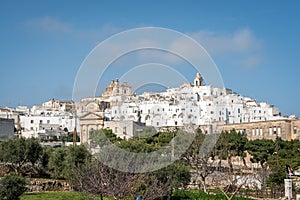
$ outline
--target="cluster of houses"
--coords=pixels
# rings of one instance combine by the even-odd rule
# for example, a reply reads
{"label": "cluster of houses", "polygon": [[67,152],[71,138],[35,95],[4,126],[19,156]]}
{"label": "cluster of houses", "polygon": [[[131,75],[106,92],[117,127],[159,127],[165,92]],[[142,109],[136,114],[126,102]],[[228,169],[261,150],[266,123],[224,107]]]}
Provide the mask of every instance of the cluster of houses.
{"label": "cluster of houses", "polygon": [[153,127],[158,130],[178,128],[188,125],[192,125],[201,128],[205,133],[209,133],[213,129],[220,131],[230,130],[234,129],[245,134],[250,139],[265,138],[274,139],[281,136],[284,140],[299,139],[300,120],[293,116],[286,117],[281,115],[279,109],[265,102],[258,102],[253,99],[239,95],[231,90],[224,88],[215,88],[209,85],[204,85],[200,73],[196,73],[193,83],[185,83],[176,88],[169,88],[162,92],[145,92],[139,95],[135,94],[128,83],[121,83],[118,79],[113,81],[107,86],[105,91],[101,96],[84,98],[79,102],[74,102],[70,100],[51,100],[40,105],[29,108],[25,106],[19,106],[15,108],[0,108],[0,140],[6,138],[10,137],[14,134],[24,137],[34,137],[38,138],[42,141],[61,141],[62,138],[71,133],[78,133],[81,143],[89,142],[89,133],[94,130],[106,129],[110,129],[119,137],[127,139],[135,137],[139,129],[146,127]]}

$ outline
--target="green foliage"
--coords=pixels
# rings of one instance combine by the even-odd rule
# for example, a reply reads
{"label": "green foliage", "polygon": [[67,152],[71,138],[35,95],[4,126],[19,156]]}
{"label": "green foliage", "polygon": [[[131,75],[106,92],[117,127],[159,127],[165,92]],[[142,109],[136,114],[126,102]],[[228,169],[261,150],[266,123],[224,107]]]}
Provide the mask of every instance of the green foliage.
{"label": "green foliage", "polygon": [[274,165],[272,164],[270,168],[270,172],[271,171],[268,177],[267,184],[272,187],[275,185],[283,186],[284,184],[284,179],[285,179],[287,175],[286,170],[286,166],[283,164],[281,164],[277,166],[276,164]]}
{"label": "green foliage", "polygon": [[0,149],[1,161],[7,163],[7,164],[12,166],[16,172],[20,172],[22,166],[28,162],[29,162],[33,165],[35,165],[41,156],[43,151],[41,146],[37,140],[33,138],[28,139],[22,138],[17,138],[15,139],[11,139],[5,142],[0,143]]}
{"label": "green foliage", "polygon": [[160,181],[165,182],[169,181],[171,186],[175,189],[182,188],[186,188],[186,187],[190,181],[191,176],[190,175],[190,167],[185,163],[179,160],[174,162],[168,166],[159,170],[153,173],[159,178]]}
{"label": "green foliage", "polygon": [[[123,197],[137,193],[147,195],[152,192],[148,190],[160,190],[160,188],[166,188],[164,192],[166,193],[171,192],[171,188],[184,188],[190,182],[190,168],[188,164],[180,160],[179,160],[164,168],[151,173],[147,173],[142,175],[135,175],[127,173],[123,173],[112,170],[110,170],[110,174],[106,176],[102,173],[97,176],[102,177],[102,180],[106,180],[109,176],[113,179],[109,179],[109,183],[105,183],[107,187],[112,184],[115,188],[115,195]],[[148,134],[148,130],[140,137],[135,137],[131,139],[125,140],[116,137],[111,130],[103,130],[101,131],[95,131],[91,132],[92,146],[95,147],[103,147],[105,146],[109,148],[109,144],[113,143],[120,148],[127,151],[137,153],[147,153],[155,151],[163,147],[170,152],[172,144],[172,140],[177,134],[177,132],[167,132],[151,133],[148,138],[143,137]],[[121,159],[117,159],[121,156],[116,152],[112,152],[115,148],[108,151],[116,156],[112,158],[114,162],[119,162],[118,165],[124,164]],[[180,141],[173,141],[177,144],[179,144],[186,138],[181,138]],[[128,184],[134,184],[132,188],[128,189]],[[96,169],[93,175],[88,175],[94,177],[97,171]],[[102,170],[106,171],[108,170],[103,166]],[[100,190],[95,189],[94,192],[99,192]],[[98,156],[106,156],[102,154]],[[88,186],[89,190],[92,186]],[[126,184],[126,181],[131,183]],[[103,193],[105,194],[105,187]],[[122,185],[123,183],[127,186]],[[144,161],[138,160],[142,162]]]}
{"label": "green foliage", "polygon": [[43,150],[38,140],[34,138],[29,138],[31,139],[27,139],[25,143],[26,145],[26,152],[25,152],[27,160],[33,165],[39,160],[42,154]]}
{"label": "green foliage", "polygon": [[122,141],[122,139],[117,137],[115,134],[113,134],[112,130],[108,129],[104,129],[100,130],[95,130],[90,132],[90,140],[91,138],[90,146],[93,147],[102,147],[111,143],[115,143],[121,141]]}
{"label": "green foliage", "polygon": [[227,159],[229,166],[230,171],[233,171],[233,167],[231,159],[235,156],[239,156],[243,158],[246,156],[246,146],[248,142],[248,140],[245,135],[239,132],[234,131],[236,130],[232,130],[228,132],[222,132],[218,139],[218,140],[215,146],[215,154],[219,156],[219,158],[226,159]]}
{"label": "green foliage", "polygon": [[9,174],[0,179],[0,199],[15,200],[19,199],[19,198],[26,190],[26,179],[22,177],[15,174]]}
{"label": "green foliage", "polygon": [[220,154],[222,158],[226,158],[229,156],[239,156],[244,157],[246,156],[245,152],[246,148],[246,143],[247,145],[248,140],[246,137],[246,136],[239,132],[234,131],[236,130],[232,130],[228,132],[222,132],[220,136],[216,145],[219,156]]}
{"label": "green foliage", "polygon": [[[65,142],[73,142],[73,132],[69,132],[67,135],[62,137],[62,141]],[[80,142],[80,138],[77,134],[76,141],[76,142]],[[65,128],[66,130],[63,130],[66,132],[67,129],[68,128]]]}
{"label": "green foliage", "polygon": [[53,149],[47,153],[49,153],[49,160],[48,167],[49,169],[52,173],[52,177],[57,178],[63,178],[68,179],[72,177],[73,169],[75,167],[79,167],[85,164],[91,157],[90,153],[88,151],[84,146],[80,145],[81,146],[76,146],[62,147],[54,149]]}
{"label": "green foliage", "polygon": [[251,155],[252,156],[251,161],[252,162],[260,163],[263,168],[264,166],[264,162],[265,164],[274,153],[275,151],[275,144],[272,140],[262,139],[256,139],[258,140],[253,140],[249,141],[246,148],[247,148],[247,150]]}
{"label": "green foliage", "polygon": [[48,166],[53,175],[54,178],[63,178],[67,169],[66,168],[66,163],[65,159],[67,154],[67,148],[61,147],[62,148],[57,148],[53,150],[53,151],[50,155]]}
{"label": "green foliage", "polygon": [[44,170],[48,170],[48,165],[51,152],[55,149],[49,148],[43,148],[43,152],[40,158],[40,159],[41,168]]}
{"label": "green foliage", "polygon": [[157,132],[154,127],[143,127],[143,128],[139,130],[140,129],[136,129],[134,132],[134,138],[138,139],[147,138],[153,138],[151,137],[157,134]]}
{"label": "green foliage", "polygon": [[287,176],[287,168],[295,169],[299,168],[300,164],[300,140],[284,141],[280,138],[279,138],[275,141],[274,145],[275,150],[278,149],[278,155],[276,151],[273,155],[272,154],[269,158],[268,164],[270,168],[271,172],[268,181],[269,185],[283,185],[284,180]]}
{"label": "green foliage", "polygon": [[187,157],[194,157],[194,159],[199,159],[200,153],[199,155],[199,151],[204,141],[206,136],[201,131],[201,129],[198,129],[195,137],[187,152]]}
{"label": "green foliage", "polygon": [[131,152],[140,153],[147,153],[158,150],[160,148],[165,146],[169,146],[172,139],[176,136],[176,132],[158,132],[160,133],[152,134],[152,136],[148,138],[134,138],[127,140],[120,140],[116,145],[121,148]]}
{"label": "green foliage", "polygon": [[266,166],[269,166],[270,172],[268,179],[268,183],[270,186],[277,185],[283,185],[284,179],[286,178],[287,174],[286,168],[289,167],[296,170],[300,165],[300,140],[285,141],[278,137],[275,141],[265,139],[253,140],[248,142],[247,147],[247,151],[252,155],[251,161],[254,162],[260,163],[263,168],[266,168]]}

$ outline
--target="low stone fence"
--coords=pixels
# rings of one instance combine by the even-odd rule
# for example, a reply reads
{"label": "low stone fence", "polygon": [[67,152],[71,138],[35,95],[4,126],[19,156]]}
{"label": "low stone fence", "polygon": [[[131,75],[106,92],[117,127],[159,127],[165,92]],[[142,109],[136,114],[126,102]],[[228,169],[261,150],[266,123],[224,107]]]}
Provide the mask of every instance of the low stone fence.
{"label": "low stone fence", "polygon": [[46,179],[33,178],[28,182],[30,182],[28,186],[28,192],[35,192],[52,191],[70,191],[71,189],[71,188],[68,182],[64,180]]}

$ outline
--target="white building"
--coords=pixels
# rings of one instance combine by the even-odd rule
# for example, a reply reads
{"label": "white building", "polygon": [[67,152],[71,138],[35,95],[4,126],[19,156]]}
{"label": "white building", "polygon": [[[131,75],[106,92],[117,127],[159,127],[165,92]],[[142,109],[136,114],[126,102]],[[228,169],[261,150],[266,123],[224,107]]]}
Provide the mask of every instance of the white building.
{"label": "white building", "polygon": [[74,111],[75,104],[71,101],[55,101],[53,98],[49,101],[44,103],[40,106],[36,105],[31,108],[28,113],[24,113],[19,116],[20,120],[21,132],[22,137],[38,137],[42,134],[44,135],[48,133],[54,134],[57,133],[64,133],[66,130],[70,132],[74,130],[75,126],[79,127],[79,123],[74,121],[78,119],[76,119]]}
{"label": "white building", "polygon": [[[141,95],[133,95],[127,96],[121,100],[119,98],[117,103],[112,103],[110,108],[105,110],[105,118],[112,120],[126,120],[139,121],[146,124],[148,126],[160,127],[177,126],[183,126],[184,124],[207,125],[216,122],[221,122],[225,124],[252,122],[282,119],[285,117],[281,117],[278,109],[264,102],[260,103],[255,100],[237,94],[228,89],[222,88],[214,88],[209,85],[202,85],[203,81],[201,75],[197,73],[193,84],[185,83],[177,88],[172,88],[168,89],[164,92],[156,93],[145,93]],[[112,96],[110,100],[114,99]]]}

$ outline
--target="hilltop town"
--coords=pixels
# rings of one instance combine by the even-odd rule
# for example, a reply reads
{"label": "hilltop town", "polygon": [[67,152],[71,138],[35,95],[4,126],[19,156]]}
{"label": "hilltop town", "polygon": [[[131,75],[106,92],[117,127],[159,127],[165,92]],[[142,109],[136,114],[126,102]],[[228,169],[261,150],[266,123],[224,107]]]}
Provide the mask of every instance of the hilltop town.
{"label": "hilltop town", "polygon": [[172,130],[172,128],[181,127],[188,125],[198,126],[205,133],[228,131],[233,129],[246,135],[248,139],[274,139],[279,137],[285,140],[299,139],[300,120],[293,116],[282,116],[279,109],[265,102],[258,102],[254,99],[240,95],[229,89],[223,88],[215,88],[209,85],[205,85],[201,74],[197,73],[192,83],[184,83],[176,88],[169,88],[162,92],[148,92],[138,95],[133,92],[130,85],[126,82],[122,83],[117,79],[112,81],[106,88],[104,92],[101,96],[83,98],[80,102],[75,102],[71,100],[57,100],[53,99],[40,105],[36,105],[31,108],[24,106],[19,106],[15,108],[0,108],[1,126],[1,140],[16,135],[27,138],[34,137],[46,142],[55,142],[59,145],[62,145],[62,139],[75,132],[78,141],[80,137],[80,143],[86,143],[89,139],[89,133],[94,130],[109,129],[118,137],[127,139],[135,136],[135,125],[155,127],[158,130]]}

